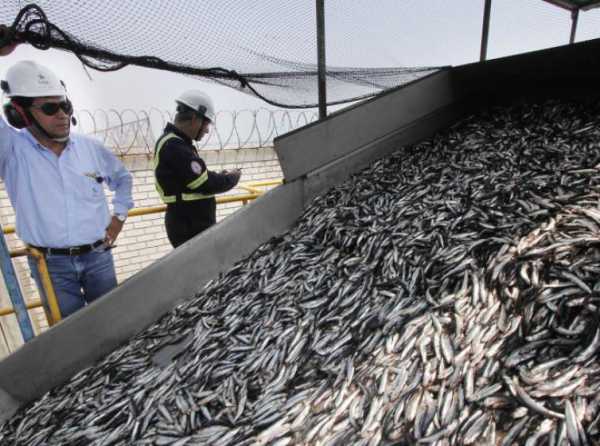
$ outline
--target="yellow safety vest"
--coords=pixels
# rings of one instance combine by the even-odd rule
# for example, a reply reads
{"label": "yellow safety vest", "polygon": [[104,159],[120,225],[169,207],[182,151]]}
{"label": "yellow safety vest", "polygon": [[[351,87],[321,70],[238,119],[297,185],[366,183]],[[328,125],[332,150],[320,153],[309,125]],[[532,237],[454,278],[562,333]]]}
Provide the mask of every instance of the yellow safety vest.
{"label": "yellow safety vest", "polygon": [[[164,191],[159,182],[156,174],[156,170],[159,164],[159,157],[161,149],[163,148],[166,142],[174,138],[180,138],[174,133],[167,133],[158,140],[156,146],[153,161],[153,166],[155,174],[155,187],[163,203],[168,204],[177,202],[177,195],[165,195]],[[180,196],[182,201],[192,201],[210,198],[214,196],[213,194],[207,195],[200,193],[181,193]],[[198,187],[208,180],[208,172],[206,169],[201,175],[186,185],[187,188],[192,189]]]}

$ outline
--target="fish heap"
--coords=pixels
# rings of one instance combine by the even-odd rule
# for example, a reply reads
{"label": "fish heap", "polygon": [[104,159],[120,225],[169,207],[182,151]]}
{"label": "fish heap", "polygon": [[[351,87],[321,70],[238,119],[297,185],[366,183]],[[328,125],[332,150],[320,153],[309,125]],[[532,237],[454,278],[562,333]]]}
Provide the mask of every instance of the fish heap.
{"label": "fish heap", "polygon": [[20,411],[0,428],[0,443],[31,446],[48,444],[139,445],[342,445],[599,444],[600,438],[600,102],[548,102],[487,109],[424,142],[396,151],[316,199],[290,231],[271,240],[129,342]]}

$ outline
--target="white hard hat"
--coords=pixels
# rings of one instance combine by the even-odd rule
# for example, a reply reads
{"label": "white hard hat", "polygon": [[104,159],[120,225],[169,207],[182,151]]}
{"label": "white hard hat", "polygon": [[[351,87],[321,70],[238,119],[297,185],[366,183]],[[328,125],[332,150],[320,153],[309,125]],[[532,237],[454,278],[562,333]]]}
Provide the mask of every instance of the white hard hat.
{"label": "white hard hat", "polygon": [[6,74],[6,79],[2,83],[2,88],[8,97],[13,97],[18,96],[27,97],[66,96],[66,90],[63,82],[49,69],[33,61],[21,61],[9,68]]}
{"label": "white hard hat", "polygon": [[180,95],[175,101],[178,103],[185,105],[197,112],[203,115],[212,122],[215,122],[215,114],[213,102],[208,95],[199,90],[187,90]]}

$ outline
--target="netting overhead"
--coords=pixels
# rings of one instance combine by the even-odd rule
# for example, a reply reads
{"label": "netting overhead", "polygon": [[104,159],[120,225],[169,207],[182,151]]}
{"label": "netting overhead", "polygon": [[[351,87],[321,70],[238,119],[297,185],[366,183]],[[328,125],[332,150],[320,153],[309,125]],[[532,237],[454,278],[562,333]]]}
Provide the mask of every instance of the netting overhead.
{"label": "netting overhead", "polygon": [[[43,1],[27,6],[19,0],[7,0],[0,7],[0,24],[12,25],[18,37],[41,48],[55,47],[72,51],[87,65],[99,70],[115,70],[131,64],[170,70],[203,77],[260,97],[273,105],[288,107],[313,107],[317,105],[316,16],[314,2],[257,2],[248,7],[248,2],[237,0],[214,2],[192,2],[181,0],[142,3],[132,2],[84,0],[72,1]],[[435,71],[436,67],[394,67],[372,68],[336,67],[328,65],[328,103],[332,105],[369,97],[384,89],[404,84]]]}
{"label": "netting overhead", "polygon": [[580,8],[585,10],[588,9],[595,8],[600,6],[600,1],[596,0],[546,0],[546,1],[571,10],[579,9]]}
{"label": "netting overhead", "polygon": [[[100,70],[114,70],[130,64],[174,71],[211,80],[260,97],[271,104],[286,107],[314,107],[318,104],[316,7],[315,0],[265,0],[254,2],[240,0],[200,1],[180,0],[141,2],[82,0],[40,0],[34,7],[21,0],[3,0],[0,6],[0,24],[12,26],[13,36],[42,48],[58,48],[73,52],[87,65]],[[429,74],[444,66],[477,61],[479,53],[484,0],[402,0],[325,0],[325,25],[327,76],[327,102],[331,105],[370,97],[388,88],[399,86]],[[520,0],[494,0],[492,4],[492,24],[490,32],[490,58],[567,43],[570,25],[569,12],[550,3],[587,8],[599,2],[579,0],[553,0],[524,2]],[[600,16],[589,11],[580,22],[581,34],[597,37],[597,23],[587,18]]]}

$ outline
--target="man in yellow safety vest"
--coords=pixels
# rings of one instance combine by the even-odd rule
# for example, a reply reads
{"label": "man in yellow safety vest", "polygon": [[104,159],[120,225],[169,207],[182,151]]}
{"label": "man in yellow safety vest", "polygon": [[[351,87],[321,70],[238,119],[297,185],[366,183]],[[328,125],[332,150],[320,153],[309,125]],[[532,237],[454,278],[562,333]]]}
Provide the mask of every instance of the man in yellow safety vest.
{"label": "man in yellow safety vest", "polygon": [[216,201],[213,195],[228,191],[236,186],[242,173],[239,169],[220,172],[209,171],[192,142],[200,140],[208,131],[215,118],[214,106],[210,98],[204,93],[198,90],[188,90],[176,99],[177,107],[174,122],[167,124],[162,135],[156,143],[154,157],[156,188],[162,200],[167,206],[165,217],[166,230],[170,242],[175,248],[216,223]]}

